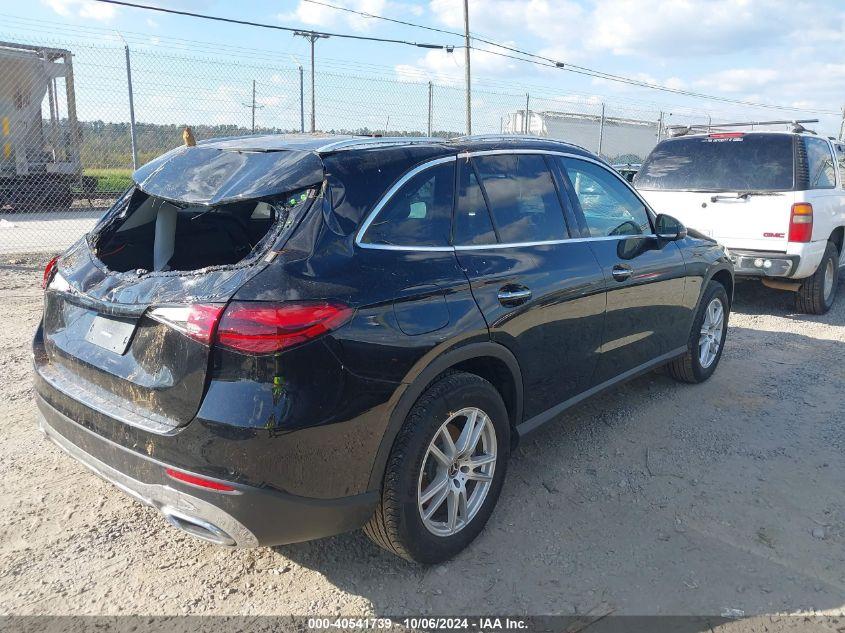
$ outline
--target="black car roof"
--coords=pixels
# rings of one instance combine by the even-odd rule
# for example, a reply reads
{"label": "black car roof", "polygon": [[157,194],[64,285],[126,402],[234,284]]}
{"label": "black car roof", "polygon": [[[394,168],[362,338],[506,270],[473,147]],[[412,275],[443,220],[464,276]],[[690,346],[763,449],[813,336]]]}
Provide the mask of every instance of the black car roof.
{"label": "black car roof", "polygon": [[210,139],[197,144],[202,147],[237,151],[293,151],[313,153],[324,155],[361,150],[370,150],[382,148],[427,148],[426,154],[430,154],[433,148],[441,148],[444,155],[466,152],[481,151],[497,149],[539,149],[553,151],[559,151],[593,157],[592,153],[578,146],[560,141],[546,138],[509,135],[487,135],[458,137],[449,139],[429,137],[374,137],[343,135],[289,135],[275,134]]}

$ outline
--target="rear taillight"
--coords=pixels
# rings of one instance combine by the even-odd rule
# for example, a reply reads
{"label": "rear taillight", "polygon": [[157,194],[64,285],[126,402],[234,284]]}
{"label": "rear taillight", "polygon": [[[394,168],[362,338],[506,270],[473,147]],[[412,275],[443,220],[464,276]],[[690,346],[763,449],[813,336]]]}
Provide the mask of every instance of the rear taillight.
{"label": "rear taillight", "polygon": [[277,352],[309,341],[344,324],[351,316],[354,310],[340,303],[325,301],[313,302],[281,303],[257,302],[233,302],[224,309],[221,304],[198,304],[175,306],[162,306],[151,309],[147,316],[179,331],[193,339],[208,345],[214,342],[221,346],[243,352],[260,354]]}
{"label": "rear taillight", "polygon": [[813,226],[813,209],[811,204],[807,203],[797,203],[792,205],[789,229],[788,242],[802,242],[806,243],[811,241]]}
{"label": "rear taillight", "polygon": [[151,318],[170,326],[195,340],[207,345],[211,343],[221,314],[223,310],[223,306],[219,304],[193,304],[180,306],[163,306],[152,309],[148,314]]}
{"label": "rear taillight", "polygon": [[42,289],[46,289],[53,275],[59,256],[55,256],[49,261],[45,267],[43,274],[42,285],[41,284]]}
{"label": "rear taillight", "polygon": [[248,353],[272,353],[309,341],[346,323],[354,311],[347,306],[334,302],[320,301],[318,302],[277,303],[255,302],[233,302],[227,307],[220,320],[215,341],[221,346]]}
{"label": "rear taillight", "polygon": [[173,479],[179,481],[195,486],[221,492],[234,492],[235,488],[231,486],[215,481],[170,468],[166,468],[165,471],[168,476]]}

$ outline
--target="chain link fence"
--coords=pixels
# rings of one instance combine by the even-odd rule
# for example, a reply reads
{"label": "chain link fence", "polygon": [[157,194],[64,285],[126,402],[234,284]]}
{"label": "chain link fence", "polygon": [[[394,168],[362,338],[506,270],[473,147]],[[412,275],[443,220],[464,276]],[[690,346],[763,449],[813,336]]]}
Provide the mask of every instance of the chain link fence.
{"label": "chain link fence", "polygon": [[[219,56],[208,57],[147,47],[42,44],[0,42],[0,144],[0,254],[61,250],[80,237],[130,184],[133,169],[183,143],[183,130],[189,125],[196,139],[256,133],[297,133],[311,130],[310,72],[293,65]],[[599,153],[612,162],[639,163],[658,140],[664,117],[659,112],[638,110],[570,95],[532,95],[477,89],[472,94],[473,133],[514,133],[538,135],[569,141]],[[462,135],[466,127],[464,87],[461,83],[409,81],[317,71],[315,80],[314,111],[316,131],[337,133],[452,137]],[[693,122],[707,122],[704,116]]]}

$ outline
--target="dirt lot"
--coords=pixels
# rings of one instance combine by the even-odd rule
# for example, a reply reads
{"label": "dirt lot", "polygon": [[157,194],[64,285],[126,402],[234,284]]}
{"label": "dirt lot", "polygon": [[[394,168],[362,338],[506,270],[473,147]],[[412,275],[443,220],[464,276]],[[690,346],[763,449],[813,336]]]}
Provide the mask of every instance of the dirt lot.
{"label": "dirt lot", "polygon": [[845,610],[845,428],[842,399],[845,383],[845,286],[833,311],[821,318],[794,314],[787,296],[755,285],[740,286],[723,361],[712,380],[701,386],[682,386],[661,375],[647,375],[616,391],[591,400],[529,437],[515,454],[499,505],[484,533],[468,551],[446,565],[428,568],[410,565],[382,552],[359,533],[299,545],[236,552],[207,545],[167,527],[162,519],[71,461],[36,432],[30,382],[29,340],[40,315],[40,266],[35,260],[0,265],[0,482],[0,612],[9,614],[398,614],[515,613],[720,614],[730,608],[749,614],[812,612],[840,614]]}

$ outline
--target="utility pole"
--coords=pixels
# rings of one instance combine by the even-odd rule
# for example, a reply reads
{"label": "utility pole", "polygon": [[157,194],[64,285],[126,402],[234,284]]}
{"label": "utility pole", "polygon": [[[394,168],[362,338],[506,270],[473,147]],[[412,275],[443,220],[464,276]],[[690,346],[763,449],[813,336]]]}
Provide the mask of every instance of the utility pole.
{"label": "utility pole", "polygon": [[525,114],[523,124],[523,134],[528,135],[530,131],[530,95],[526,92],[525,110]]}
{"label": "utility pole", "polygon": [[465,72],[466,94],[466,131],[467,135],[472,135],[471,106],[471,93],[470,44],[469,15],[468,0],[463,0],[464,10],[465,38]]}
{"label": "utility pole", "polygon": [[433,85],[431,81],[428,82],[428,109],[427,132],[429,137],[433,136],[432,135],[433,117]]}
{"label": "utility pole", "polygon": [[128,45],[125,45],[125,59],[127,80],[130,123],[130,134],[132,158],[132,166],[135,171],[138,167],[138,155],[136,131],[134,108],[134,102],[132,82],[130,58],[130,53]]}
{"label": "utility pole", "polygon": [[328,35],[311,31],[295,31],[293,36],[300,36],[309,40],[310,44],[311,66],[310,70],[311,76],[311,126],[310,130],[313,134],[316,130],[315,105],[315,44],[316,40],[321,39],[328,38]]}
{"label": "utility pole", "polygon": [[244,103],[243,105],[251,109],[251,128],[252,134],[255,134],[255,119],[256,109],[261,109],[265,106],[258,106],[256,100],[256,80],[252,80],[252,99],[251,103]]}
{"label": "utility pole", "polygon": [[602,104],[599,130],[598,153],[600,158],[602,154],[604,130],[606,118],[606,112],[605,103],[603,102]]}
{"label": "utility pole", "polygon": [[304,86],[303,69],[301,65],[298,67],[299,73],[300,103],[300,132],[303,133],[305,132],[304,114]]}
{"label": "utility pole", "polygon": [[255,121],[256,99],[256,82],[257,81],[253,80],[252,85],[252,112],[251,123],[252,133],[255,134]]}
{"label": "utility pole", "polygon": [[843,107],[842,112],[842,121],[840,126],[840,130],[838,138],[840,141],[845,140],[845,107]]}

